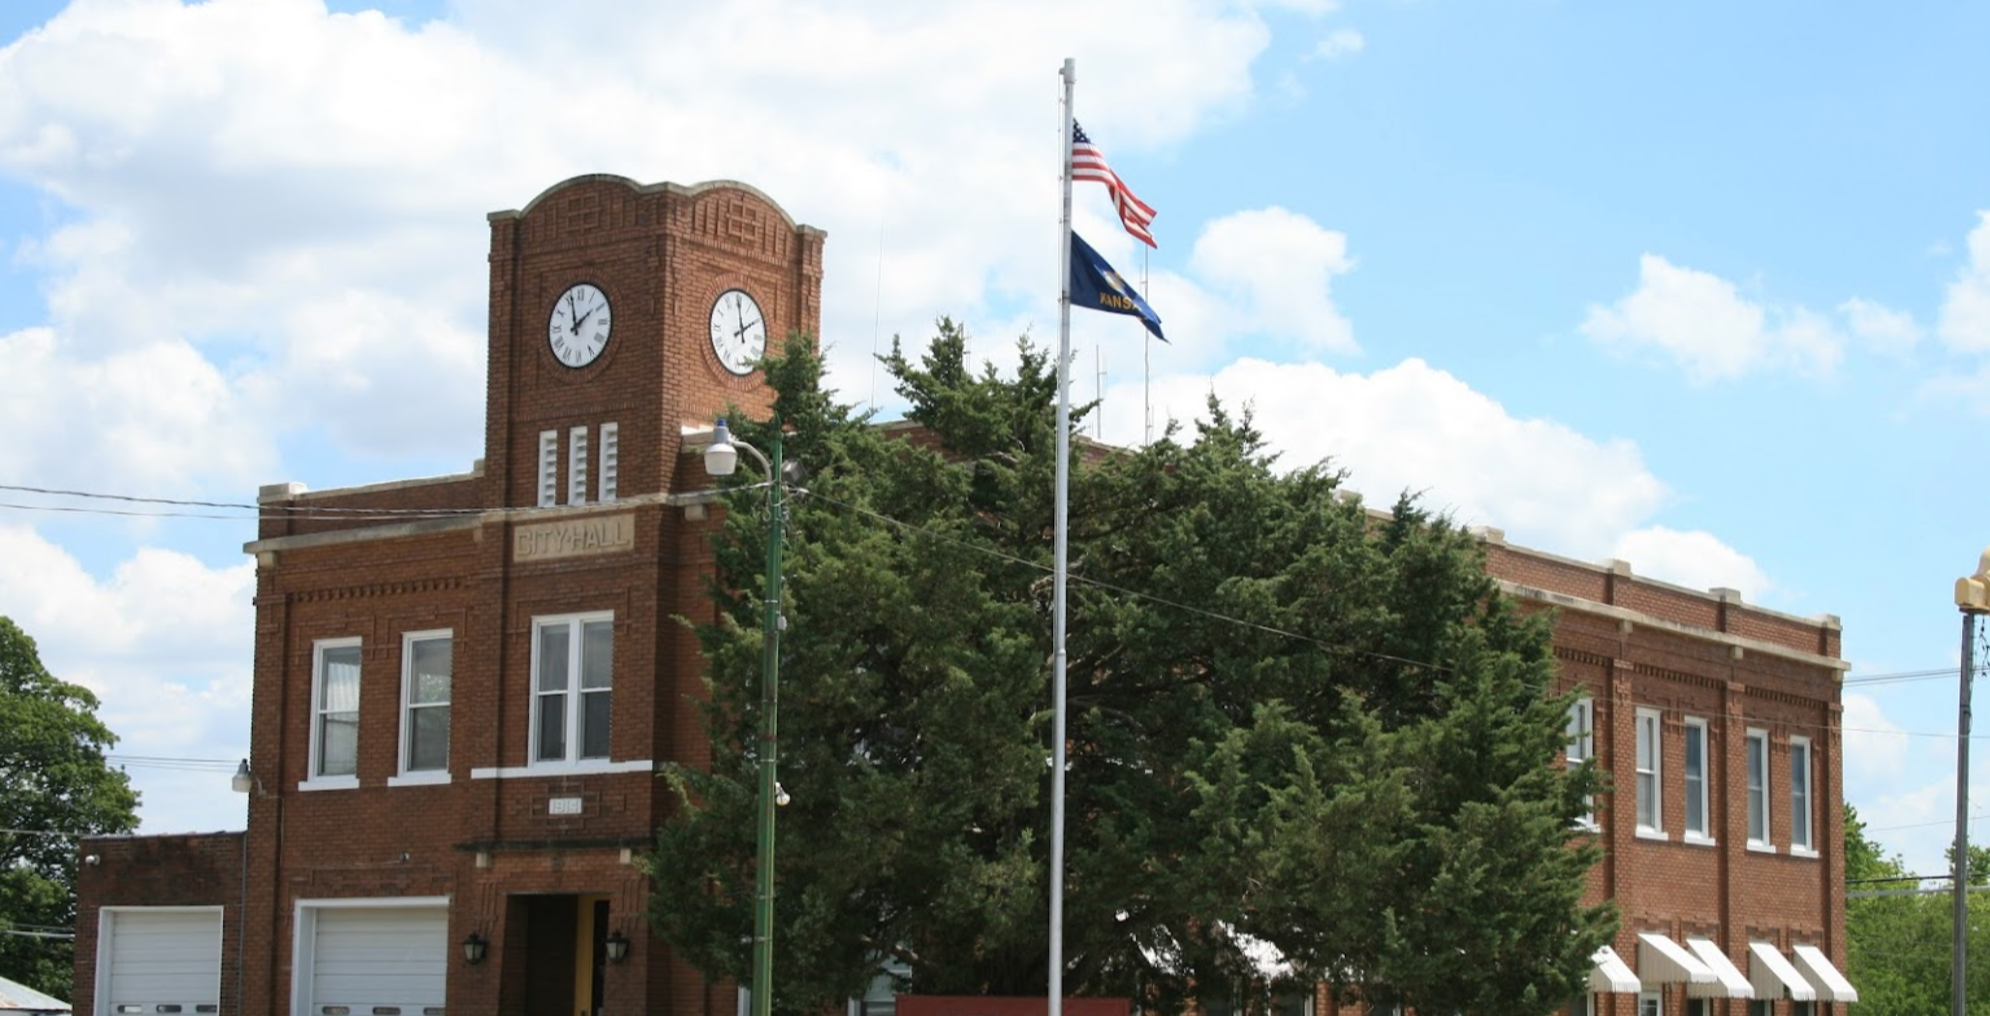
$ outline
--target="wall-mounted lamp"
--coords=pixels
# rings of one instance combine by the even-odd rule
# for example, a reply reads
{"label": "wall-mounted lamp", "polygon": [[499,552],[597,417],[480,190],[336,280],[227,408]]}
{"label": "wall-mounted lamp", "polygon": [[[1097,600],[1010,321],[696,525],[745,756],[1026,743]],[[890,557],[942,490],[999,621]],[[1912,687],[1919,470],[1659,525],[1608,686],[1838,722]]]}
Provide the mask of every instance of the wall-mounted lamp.
{"label": "wall-mounted lamp", "polygon": [[605,941],[604,945],[607,960],[612,963],[620,963],[626,958],[630,947],[630,942],[619,929],[610,932]]}
{"label": "wall-mounted lamp", "polygon": [[244,760],[235,769],[235,775],[229,776],[229,787],[233,787],[236,793],[248,793],[253,790],[257,793],[263,793],[263,778],[249,767],[249,760]]}
{"label": "wall-mounted lamp", "polygon": [[474,965],[481,963],[485,958],[488,947],[487,941],[479,934],[473,931],[462,942],[463,955],[467,964]]}

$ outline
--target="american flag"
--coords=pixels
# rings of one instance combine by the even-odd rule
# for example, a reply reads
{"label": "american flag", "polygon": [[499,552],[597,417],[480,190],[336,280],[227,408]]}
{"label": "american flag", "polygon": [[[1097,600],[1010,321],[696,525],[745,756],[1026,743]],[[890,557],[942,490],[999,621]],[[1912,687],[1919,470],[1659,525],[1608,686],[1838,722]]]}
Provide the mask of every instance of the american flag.
{"label": "american flag", "polygon": [[1074,119],[1072,126],[1072,148],[1071,155],[1072,177],[1073,181],[1095,181],[1104,184],[1110,193],[1124,227],[1131,235],[1152,247],[1158,247],[1147,227],[1156,215],[1155,210],[1135,196],[1108,165],[1103,155]]}

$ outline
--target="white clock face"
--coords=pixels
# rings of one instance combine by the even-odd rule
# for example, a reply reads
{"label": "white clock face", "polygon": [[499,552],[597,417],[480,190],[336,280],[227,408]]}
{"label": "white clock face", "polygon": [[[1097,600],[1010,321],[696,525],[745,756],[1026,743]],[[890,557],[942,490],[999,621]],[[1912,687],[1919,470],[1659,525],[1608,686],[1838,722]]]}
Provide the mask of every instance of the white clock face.
{"label": "white clock face", "polygon": [[594,285],[583,283],[568,288],[555,302],[549,318],[548,343],[556,359],[569,368],[585,367],[594,362],[605,349],[611,333],[611,315],[609,302],[604,293]]}
{"label": "white clock face", "polygon": [[749,374],[766,351],[766,325],[760,308],[756,301],[743,290],[729,289],[719,296],[711,311],[711,343],[717,358],[728,371],[738,375]]}

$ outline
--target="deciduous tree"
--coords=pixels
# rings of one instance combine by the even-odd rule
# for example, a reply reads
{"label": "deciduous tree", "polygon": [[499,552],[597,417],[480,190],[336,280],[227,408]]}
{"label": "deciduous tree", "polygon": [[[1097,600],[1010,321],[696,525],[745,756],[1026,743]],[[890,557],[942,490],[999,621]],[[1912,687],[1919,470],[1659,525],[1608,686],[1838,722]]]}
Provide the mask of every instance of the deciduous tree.
{"label": "deciduous tree", "polygon": [[107,763],[104,753],[117,739],[95,715],[99,700],[85,688],[56,679],[41,662],[34,641],[11,620],[0,616],[0,975],[61,999],[70,997],[73,948],[67,936],[75,921],[76,836],[134,831],[138,798],[124,774]]}

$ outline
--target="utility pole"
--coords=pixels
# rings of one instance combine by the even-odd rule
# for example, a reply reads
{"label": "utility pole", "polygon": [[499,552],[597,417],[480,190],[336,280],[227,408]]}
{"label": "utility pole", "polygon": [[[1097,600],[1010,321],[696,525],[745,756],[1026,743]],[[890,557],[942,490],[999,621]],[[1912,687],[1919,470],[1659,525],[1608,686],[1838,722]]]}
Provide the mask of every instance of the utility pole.
{"label": "utility pole", "polygon": [[1956,580],[1954,600],[1962,615],[1959,690],[1956,827],[1953,851],[1953,919],[1951,1016],[1966,1016],[1966,947],[1968,872],[1968,832],[1969,743],[1971,723],[1971,694],[1974,672],[1973,654],[1977,616],[1990,611],[1990,549],[1985,549],[1975,575]]}

